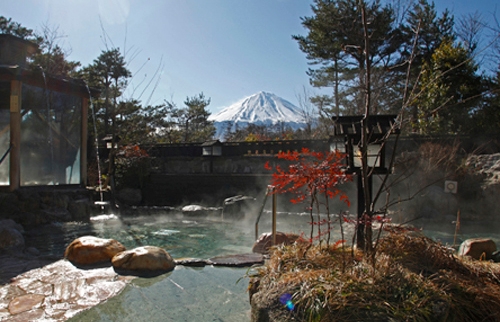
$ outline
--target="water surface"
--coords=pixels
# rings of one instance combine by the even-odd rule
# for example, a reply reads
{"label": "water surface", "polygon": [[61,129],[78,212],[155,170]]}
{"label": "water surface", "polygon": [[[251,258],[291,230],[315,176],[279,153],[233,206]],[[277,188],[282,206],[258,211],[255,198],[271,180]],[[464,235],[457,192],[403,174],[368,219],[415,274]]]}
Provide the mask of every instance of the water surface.
{"label": "water surface", "polygon": [[[142,245],[152,245],[164,248],[175,258],[191,257],[205,259],[221,255],[249,253],[255,240],[255,216],[250,215],[246,218],[222,219],[217,213],[207,216],[188,216],[176,211],[159,211],[145,213],[138,211],[136,215],[123,217],[109,215],[96,217],[89,223],[69,223],[53,224],[26,231],[26,246],[33,246],[39,249],[43,255],[53,255],[62,257],[65,247],[76,238],[85,235],[116,239],[129,249]],[[174,271],[152,278],[138,278],[132,281],[121,294],[97,306],[74,317],[71,321],[240,321],[250,321],[250,308],[247,290],[249,268],[210,267],[197,268],[178,266]],[[455,225],[451,222],[437,225],[426,223],[422,226],[426,235],[445,244],[460,243],[467,238],[478,237],[489,237],[499,244],[500,236],[492,225],[481,225],[477,223],[463,223],[459,232],[455,236]],[[309,216],[305,214],[291,213],[278,213],[277,226],[278,231],[299,233],[304,231],[309,234]],[[271,228],[270,214],[265,212],[259,224],[259,232],[269,232]],[[332,241],[340,240],[340,229],[336,227],[332,235]],[[353,227],[345,226],[349,241]]]}

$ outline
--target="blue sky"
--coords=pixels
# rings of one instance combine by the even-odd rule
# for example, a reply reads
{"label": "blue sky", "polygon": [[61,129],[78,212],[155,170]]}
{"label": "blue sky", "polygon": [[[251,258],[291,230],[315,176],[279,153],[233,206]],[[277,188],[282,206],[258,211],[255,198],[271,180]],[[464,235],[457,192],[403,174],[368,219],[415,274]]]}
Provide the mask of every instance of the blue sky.
{"label": "blue sky", "polygon": [[[297,95],[302,93],[304,88],[312,92],[319,91],[310,87],[306,71],[308,67],[306,58],[292,38],[292,34],[307,34],[301,24],[300,17],[311,15],[310,0],[18,0],[12,1],[0,0],[0,15],[11,18],[26,27],[39,31],[44,24],[66,36],[59,40],[60,45],[70,52],[69,58],[88,66],[106,47],[105,38],[109,47],[119,47],[129,64],[129,68],[134,76],[125,94],[126,97],[139,98],[143,103],[160,104],[165,100],[172,100],[180,106],[187,96],[194,96],[201,92],[211,98],[210,111],[214,113],[245,97],[261,91],[271,92],[297,105]],[[500,9],[496,0],[440,0],[435,2],[438,9],[448,8],[457,16],[478,11],[490,21],[492,14]]]}

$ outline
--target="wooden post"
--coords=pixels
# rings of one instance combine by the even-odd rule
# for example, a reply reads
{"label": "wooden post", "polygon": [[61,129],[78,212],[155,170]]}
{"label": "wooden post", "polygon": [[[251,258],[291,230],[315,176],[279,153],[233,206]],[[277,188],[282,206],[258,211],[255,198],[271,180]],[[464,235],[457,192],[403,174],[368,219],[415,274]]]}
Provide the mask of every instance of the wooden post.
{"label": "wooden post", "polygon": [[[357,239],[356,247],[361,250],[365,250],[366,245],[365,240],[366,236],[365,231],[367,223],[365,223],[366,219],[367,219],[365,215],[366,211],[366,207],[365,192],[363,188],[363,179],[361,173],[357,175],[357,211],[358,212],[357,217],[358,222],[357,226],[357,230],[356,241]],[[366,196],[371,202],[372,196],[372,192],[373,178],[370,174],[367,179],[368,185],[368,195]],[[372,224],[368,223],[370,225]]]}
{"label": "wooden post", "polygon": [[88,169],[87,164],[87,159],[88,147],[87,149],[88,141],[88,111],[90,99],[85,97],[82,99],[81,114],[81,135],[80,158],[80,183],[85,187],[87,184]]}
{"label": "wooden post", "polygon": [[21,131],[21,117],[22,95],[22,82],[17,80],[11,80],[10,107],[10,140],[12,147],[10,154],[10,190],[12,191],[17,190],[20,186],[20,153]]}
{"label": "wooden post", "polygon": [[272,244],[273,246],[276,245],[276,220],[277,202],[277,198],[276,193],[273,194],[272,205]]}

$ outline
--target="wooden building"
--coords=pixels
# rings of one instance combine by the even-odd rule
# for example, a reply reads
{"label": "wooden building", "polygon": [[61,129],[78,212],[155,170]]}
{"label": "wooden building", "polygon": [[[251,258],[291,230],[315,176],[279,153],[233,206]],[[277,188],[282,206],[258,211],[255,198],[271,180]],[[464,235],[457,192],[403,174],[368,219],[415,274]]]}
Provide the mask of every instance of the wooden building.
{"label": "wooden building", "polygon": [[3,33],[0,37],[0,181],[0,189],[13,191],[28,186],[85,185],[87,180],[87,115],[91,96],[99,95],[97,91],[89,89],[83,81],[46,74],[41,68],[28,67],[27,58],[36,52],[37,47],[34,43]]}

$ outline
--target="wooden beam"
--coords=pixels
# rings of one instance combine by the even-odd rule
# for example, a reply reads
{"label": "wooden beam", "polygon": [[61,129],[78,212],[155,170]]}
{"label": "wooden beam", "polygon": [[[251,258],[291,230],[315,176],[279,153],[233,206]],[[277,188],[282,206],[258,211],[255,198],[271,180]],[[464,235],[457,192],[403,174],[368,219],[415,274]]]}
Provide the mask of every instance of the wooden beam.
{"label": "wooden beam", "polygon": [[85,186],[87,185],[87,170],[88,172],[87,163],[87,155],[88,151],[87,147],[88,143],[88,114],[89,102],[90,102],[89,98],[82,98],[81,115],[81,136],[80,159],[80,176],[81,184]]}
{"label": "wooden beam", "polygon": [[20,154],[21,132],[21,118],[22,96],[22,82],[17,80],[11,80],[10,105],[10,140],[12,147],[10,154],[10,190],[12,191],[17,190],[20,186]]}

